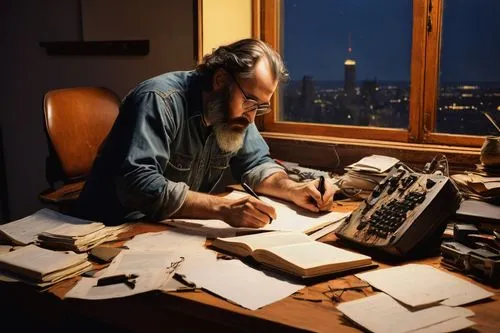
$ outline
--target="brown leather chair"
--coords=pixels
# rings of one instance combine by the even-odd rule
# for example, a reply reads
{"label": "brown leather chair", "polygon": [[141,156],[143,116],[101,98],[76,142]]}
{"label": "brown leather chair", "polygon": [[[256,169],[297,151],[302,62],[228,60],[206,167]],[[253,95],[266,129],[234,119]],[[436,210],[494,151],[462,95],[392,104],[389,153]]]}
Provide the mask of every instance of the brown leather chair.
{"label": "brown leather chair", "polygon": [[97,87],[78,87],[73,88],[53,90],[46,93],[44,99],[44,106],[45,128],[49,145],[49,155],[46,161],[46,177],[50,187],[39,194],[42,202],[56,205],[60,211],[67,212],[71,210],[71,206],[76,200],[83,187],[85,179],[89,172],[98,150],[102,142],[109,132],[119,112],[120,99],[116,94],[107,88]]}

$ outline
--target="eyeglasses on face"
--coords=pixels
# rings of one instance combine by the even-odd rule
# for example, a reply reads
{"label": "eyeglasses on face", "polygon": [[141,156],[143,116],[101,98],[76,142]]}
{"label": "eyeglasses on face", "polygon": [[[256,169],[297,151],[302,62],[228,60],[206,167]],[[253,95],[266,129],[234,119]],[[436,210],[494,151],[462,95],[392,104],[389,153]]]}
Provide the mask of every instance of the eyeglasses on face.
{"label": "eyeglasses on face", "polygon": [[271,111],[271,107],[270,103],[259,103],[254,99],[250,97],[248,97],[248,95],[241,86],[236,78],[233,74],[229,72],[230,76],[231,76],[241,92],[244,98],[244,102],[243,102],[242,106],[245,112],[251,112],[256,111],[256,116],[258,116],[266,114],[270,112]]}

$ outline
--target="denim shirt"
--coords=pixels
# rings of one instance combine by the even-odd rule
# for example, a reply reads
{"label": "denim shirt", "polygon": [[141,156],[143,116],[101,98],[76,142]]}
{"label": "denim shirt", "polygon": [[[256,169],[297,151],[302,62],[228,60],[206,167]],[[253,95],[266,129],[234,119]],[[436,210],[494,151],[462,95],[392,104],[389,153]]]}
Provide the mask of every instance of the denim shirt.
{"label": "denim shirt", "polygon": [[188,190],[210,193],[221,178],[225,169],[231,168],[234,179],[247,182],[253,188],[274,172],[283,172],[282,168],[273,161],[269,154],[269,148],[253,123],[245,130],[243,147],[235,153],[227,153],[220,149],[211,130],[202,125],[202,92],[199,74],[193,71],[167,73],[143,82],[126,96],[120,108],[120,112],[113,127],[100,150],[78,201],[75,214],[83,218],[102,221],[108,224],[122,223],[124,219],[144,217],[155,220],[165,219],[175,213],[183,205]]}

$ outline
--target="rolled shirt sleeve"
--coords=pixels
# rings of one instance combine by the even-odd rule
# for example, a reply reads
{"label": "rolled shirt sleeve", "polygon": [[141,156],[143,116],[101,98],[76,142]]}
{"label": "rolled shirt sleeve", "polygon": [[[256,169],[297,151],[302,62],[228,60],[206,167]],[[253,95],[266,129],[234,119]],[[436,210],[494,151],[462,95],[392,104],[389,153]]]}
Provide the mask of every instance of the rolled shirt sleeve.
{"label": "rolled shirt sleeve", "polygon": [[128,123],[124,127],[129,129],[130,142],[126,153],[115,180],[117,195],[120,202],[127,211],[139,210],[148,217],[156,220],[165,218],[175,213],[183,204],[188,191],[188,184],[181,182],[174,182],[167,179],[163,173],[170,158],[170,145],[175,138],[181,125],[180,117],[172,110],[178,102],[171,93],[167,95],[159,92],[144,92],[139,94],[128,96],[124,103],[121,112],[127,113],[124,117]]}
{"label": "rolled shirt sleeve", "polygon": [[231,168],[234,179],[242,182],[246,182],[250,187],[254,188],[260,184],[264,179],[277,172],[285,172],[284,168],[274,162],[270,155],[269,148],[256,127],[253,123],[248,128],[246,132],[243,147],[239,150],[237,154],[231,161]]}

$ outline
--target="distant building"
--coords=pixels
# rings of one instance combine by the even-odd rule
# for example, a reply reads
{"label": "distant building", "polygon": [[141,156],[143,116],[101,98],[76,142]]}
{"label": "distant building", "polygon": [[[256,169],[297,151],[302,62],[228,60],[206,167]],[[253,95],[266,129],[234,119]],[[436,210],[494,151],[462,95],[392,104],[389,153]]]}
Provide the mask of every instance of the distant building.
{"label": "distant building", "polygon": [[344,63],[344,90],[347,95],[351,96],[355,94],[356,84],[356,63],[354,60],[350,59],[346,59]]}
{"label": "distant building", "polygon": [[300,106],[303,114],[310,116],[313,113],[314,109],[315,91],[314,86],[313,77],[307,75],[303,77],[301,87]]}

